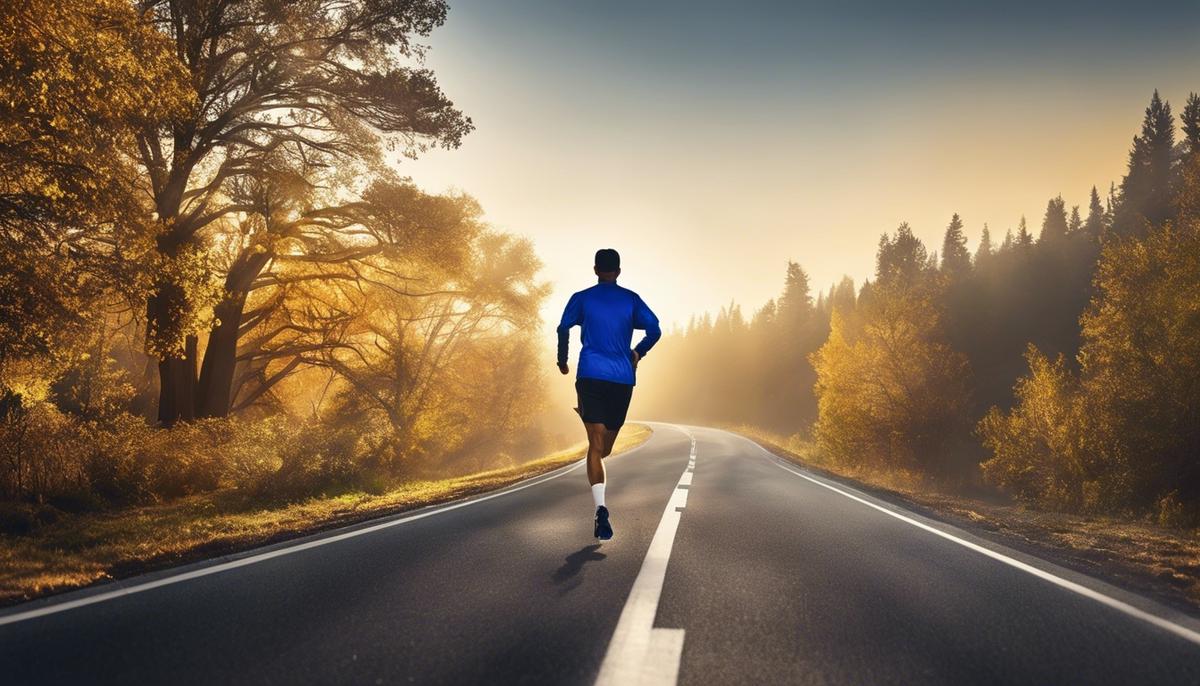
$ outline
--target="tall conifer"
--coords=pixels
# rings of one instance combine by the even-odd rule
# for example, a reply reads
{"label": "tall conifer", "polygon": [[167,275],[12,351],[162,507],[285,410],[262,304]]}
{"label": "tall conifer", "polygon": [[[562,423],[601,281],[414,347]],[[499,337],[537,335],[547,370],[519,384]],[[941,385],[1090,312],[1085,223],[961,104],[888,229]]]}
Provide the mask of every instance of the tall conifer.
{"label": "tall conifer", "polygon": [[1083,231],[1091,238],[1095,240],[1099,238],[1105,225],[1105,210],[1101,203],[1096,187],[1093,185],[1090,197],[1088,215],[1083,227]]}
{"label": "tall conifer", "polygon": [[1028,231],[1026,219],[1024,215],[1022,215],[1020,221],[1015,241],[1015,245],[1020,248],[1029,248],[1033,243],[1032,235]]}
{"label": "tall conifer", "polygon": [[1145,112],[1141,133],[1134,138],[1129,157],[1128,171],[1121,183],[1119,205],[1115,208],[1114,229],[1120,235],[1141,235],[1148,224],[1154,226],[1161,225],[1170,215],[1170,193],[1174,136],[1174,122],[1169,103],[1162,100],[1156,89]]}
{"label": "tall conifer", "polygon": [[969,253],[966,246],[967,240],[963,230],[963,224],[959,215],[955,212],[945,232],[941,257],[941,267],[942,271],[953,277],[962,275],[969,271],[971,265]]}
{"label": "tall conifer", "polygon": [[977,267],[985,263],[991,258],[993,251],[989,228],[985,222],[982,232],[979,245],[975,255],[975,263]]}
{"label": "tall conifer", "polygon": [[1039,239],[1041,243],[1051,244],[1059,242],[1064,238],[1068,230],[1068,224],[1064,201],[1060,195],[1049,200],[1047,206]]}

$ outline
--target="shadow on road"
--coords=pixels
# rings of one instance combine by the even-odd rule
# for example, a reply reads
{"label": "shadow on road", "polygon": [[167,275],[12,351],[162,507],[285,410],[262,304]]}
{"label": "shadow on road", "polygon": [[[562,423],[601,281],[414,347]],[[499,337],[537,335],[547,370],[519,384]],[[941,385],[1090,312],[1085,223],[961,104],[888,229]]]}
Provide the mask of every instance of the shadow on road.
{"label": "shadow on road", "polygon": [[561,590],[560,594],[565,594],[579,585],[582,580],[577,578],[586,563],[590,561],[599,561],[606,558],[605,554],[599,552],[600,544],[593,544],[584,547],[577,551],[566,556],[564,564],[552,574],[553,581],[557,584],[569,583]]}

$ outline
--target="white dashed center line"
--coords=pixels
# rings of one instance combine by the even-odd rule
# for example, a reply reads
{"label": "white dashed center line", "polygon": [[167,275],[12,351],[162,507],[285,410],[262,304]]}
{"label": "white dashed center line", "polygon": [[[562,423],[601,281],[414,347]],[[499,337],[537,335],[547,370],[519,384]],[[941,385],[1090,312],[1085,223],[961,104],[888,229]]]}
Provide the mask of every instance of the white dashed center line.
{"label": "white dashed center line", "polygon": [[696,458],[696,442],[690,431],[676,426],[691,438],[689,461],[668,502],[622,612],[611,640],[596,683],[600,685],[668,684],[673,686],[677,681],[685,630],[673,628],[657,628],[653,626],[663,586],[667,566],[682,513],[686,506],[689,487],[692,482]]}

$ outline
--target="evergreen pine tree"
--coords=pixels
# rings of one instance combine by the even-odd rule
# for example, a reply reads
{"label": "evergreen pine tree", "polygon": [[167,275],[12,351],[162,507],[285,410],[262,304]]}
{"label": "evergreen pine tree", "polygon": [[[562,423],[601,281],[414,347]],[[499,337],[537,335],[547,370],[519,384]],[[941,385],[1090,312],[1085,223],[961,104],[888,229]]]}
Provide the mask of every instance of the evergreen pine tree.
{"label": "evergreen pine tree", "polygon": [[982,230],[980,242],[975,254],[974,260],[976,267],[986,262],[992,255],[994,250],[990,236],[990,232],[987,223],[985,223]]}
{"label": "evergreen pine tree", "polygon": [[1134,138],[1129,157],[1128,171],[1121,184],[1119,206],[1115,209],[1114,229],[1121,235],[1142,235],[1146,222],[1153,226],[1160,226],[1170,215],[1170,193],[1174,136],[1174,122],[1169,103],[1161,100],[1156,89],[1146,110],[1141,133]]}
{"label": "evergreen pine tree", "polygon": [[1200,153],[1200,97],[1195,93],[1190,93],[1181,115],[1181,121],[1184,133],[1184,141],[1186,152],[1190,155]]}
{"label": "evergreen pine tree", "polygon": [[848,276],[844,276],[840,282],[835,286],[831,294],[830,299],[831,311],[839,311],[845,314],[853,310],[856,303],[856,291],[853,280]]}
{"label": "evergreen pine tree", "polygon": [[1025,216],[1022,214],[1020,221],[1017,234],[1015,241],[1015,245],[1020,248],[1029,248],[1033,243],[1033,239],[1028,230]]}
{"label": "evergreen pine tree", "polygon": [[1068,230],[1068,224],[1065,209],[1065,203],[1060,195],[1048,201],[1039,241],[1046,244],[1058,243],[1064,238]]}
{"label": "evergreen pine tree", "polygon": [[799,264],[793,261],[788,261],[784,290],[779,299],[778,313],[785,326],[798,326],[807,316],[811,311],[813,306],[808,275]]}
{"label": "evergreen pine tree", "polygon": [[1096,187],[1092,186],[1089,204],[1088,215],[1083,227],[1083,231],[1092,239],[1095,240],[1099,238],[1105,225],[1105,211],[1101,203]]}
{"label": "evergreen pine tree", "polygon": [[1120,202],[1117,191],[1115,182],[1110,182],[1110,187],[1108,195],[1105,205],[1104,226],[1105,229],[1112,229],[1116,212]]}
{"label": "evergreen pine tree", "polygon": [[1178,224],[1196,218],[1200,212],[1200,97],[1195,93],[1190,93],[1181,116],[1184,138],[1182,146],[1183,154],[1175,170],[1173,201],[1174,218]]}
{"label": "evergreen pine tree", "polygon": [[894,239],[885,234],[880,239],[876,268],[877,282],[882,285],[912,285],[929,265],[929,256],[924,245],[913,233],[907,222],[902,222],[896,231]]}
{"label": "evergreen pine tree", "polygon": [[751,326],[756,329],[760,330],[765,330],[765,328],[773,325],[775,321],[776,309],[776,304],[774,299],[769,299],[754,315]]}
{"label": "evergreen pine tree", "polygon": [[968,272],[970,268],[970,255],[966,246],[967,240],[963,230],[963,224],[959,215],[955,212],[946,230],[941,253],[941,268],[943,272],[953,277],[959,276]]}
{"label": "evergreen pine tree", "polygon": [[862,308],[872,303],[875,297],[875,286],[870,279],[865,279],[863,284],[858,293],[858,297],[856,303],[856,308]]}
{"label": "evergreen pine tree", "polygon": [[729,309],[729,320],[728,325],[732,331],[739,332],[745,328],[746,322],[739,304],[731,302]]}
{"label": "evergreen pine tree", "polygon": [[998,252],[1006,252],[1012,249],[1014,244],[1014,237],[1011,227],[1006,233],[1005,238],[1000,247]]}
{"label": "evergreen pine tree", "polygon": [[1073,206],[1068,224],[1068,234],[1075,234],[1080,232],[1082,228],[1082,221],[1078,205]]}

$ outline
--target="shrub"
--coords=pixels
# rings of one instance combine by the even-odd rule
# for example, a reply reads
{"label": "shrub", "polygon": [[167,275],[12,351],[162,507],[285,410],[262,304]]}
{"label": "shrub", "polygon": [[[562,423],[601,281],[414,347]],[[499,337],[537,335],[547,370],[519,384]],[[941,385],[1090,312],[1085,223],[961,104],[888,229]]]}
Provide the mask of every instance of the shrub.
{"label": "shrub", "polygon": [[1070,509],[1078,509],[1084,506],[1084,469],[1078,438],[1083,427],[1078,409],[1077,383],[1061,356],[1052,362],[1031,345],[1025,354],[1031,370],[1029,376],[1020,379],[1015,388],[1017,403],[1007,415],[994,406],[978,425],[978,432],[985,446],[992,451],[993,457],[980,465],[986,480],[1022,500],[1030,502],[1042,502]]}
{"label": "shrub", "polygon": [[314,495],[335,487],[345,487],[372,481],[371,469],[363,457],[369,453],[362,436],[354,425],[335,428],[316,422],[308,422],[275,444],[279,446],[279,468],[275,471],[262,474],[251,484],[258,494],[270,497],[291,498]]}
{"label": "shrub", "polygon": [[0,401],[0,491],[6,500],[22,500],[41,503],[57,496],[65,497],[89,490],[82,450],[84,446],[78,438],[87,430],[82,422],[60,412],[49,403],[38,401],[31,402],[23,396],[6,389]]}
{"label": "shrub", "polygon": [[[180,424],[168,430],[154,428],[141,418],[123,412],[100,419],[84,419],[61,411],[51,402],[32,400],[10,391],[0,397],[0,500],[12,503],[50,503],[63,510],[76,511],[148,502],[213,490],[219,487],[260,487],[279,473],[286,454],[303,464],[311,461],[305,453],[318,454],[320,465],[309,480],[314,483],[351,470],[354,455],[342,445],[327,450],[321,429],[302,430],[284,416],[249,422],[236,419],[209,419]],[[20,528],[20,514],[13,514],[14,527]]]}

